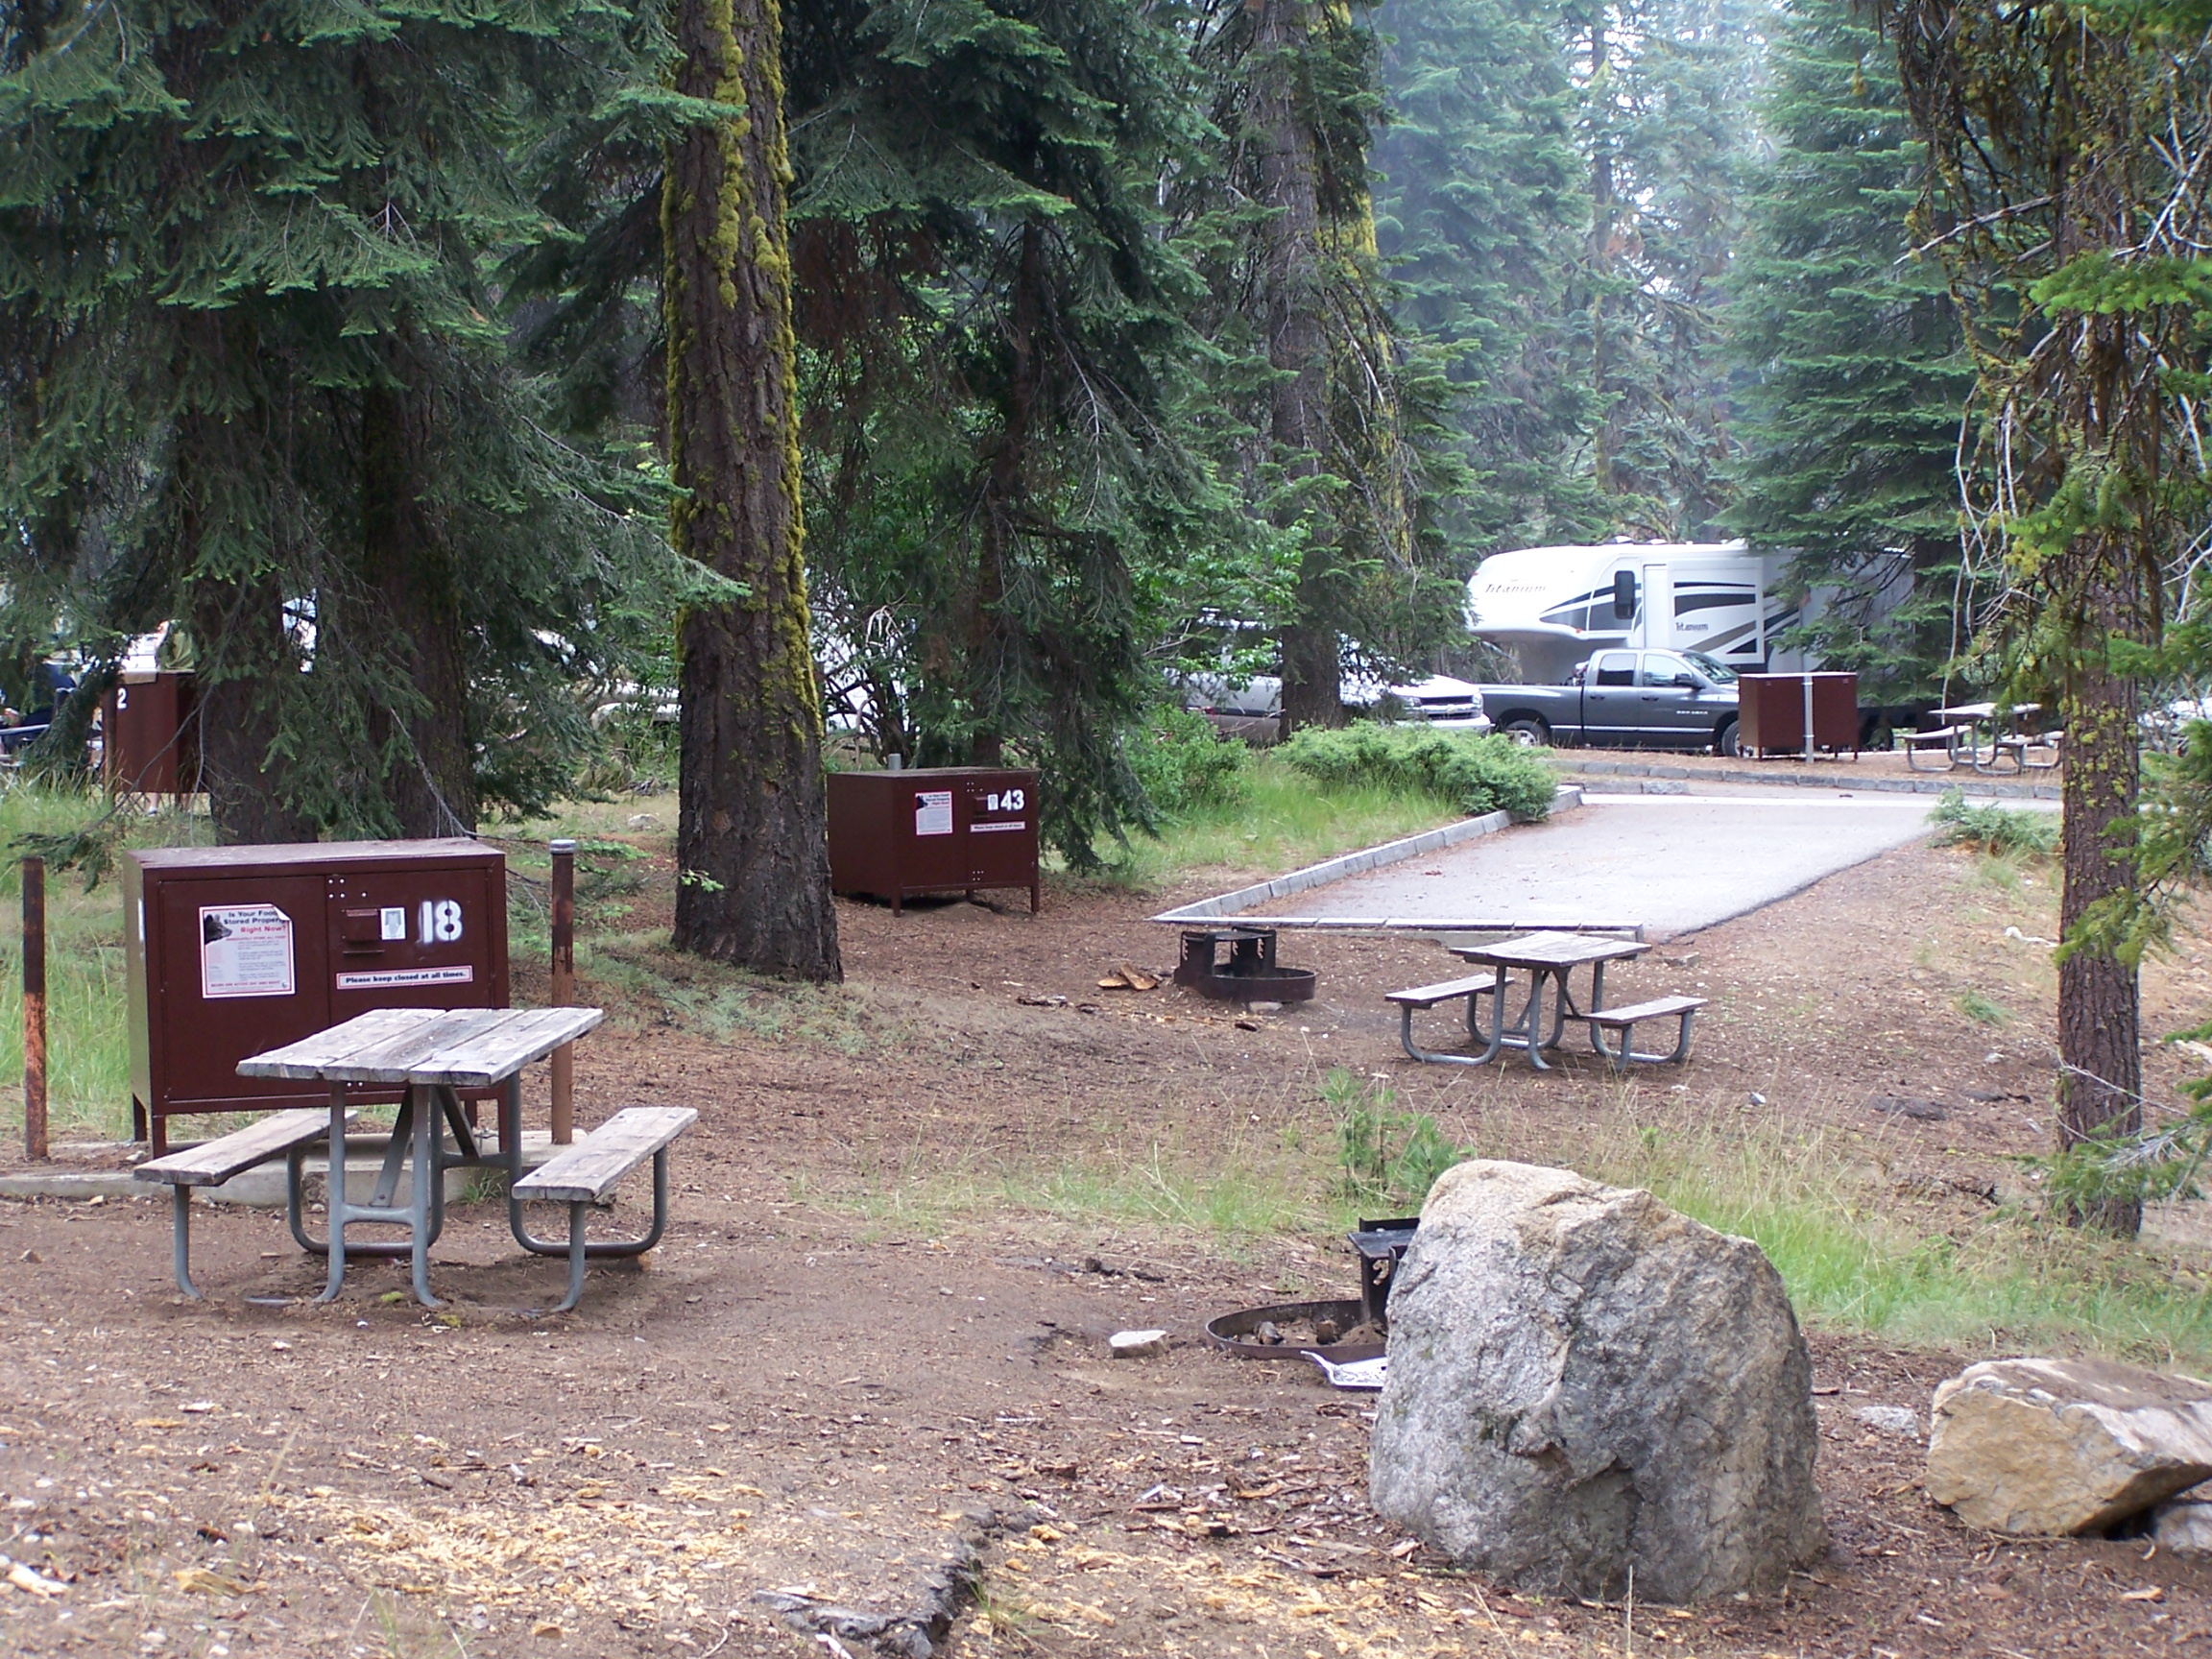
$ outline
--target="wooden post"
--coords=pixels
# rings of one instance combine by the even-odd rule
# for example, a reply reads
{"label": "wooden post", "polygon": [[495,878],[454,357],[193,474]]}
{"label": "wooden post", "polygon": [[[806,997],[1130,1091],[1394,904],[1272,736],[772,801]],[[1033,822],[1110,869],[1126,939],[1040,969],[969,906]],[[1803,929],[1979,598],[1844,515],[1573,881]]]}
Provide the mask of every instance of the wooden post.
{"label": "wooden post", "polygon": [[22,861],[23,943],[23,1043],[26,1156],[33,1161],[48,1160],[44,859],[33,856]]}
{"label": "wooden post", "polygon": [[[574,840],[565,838],[551,840],[551,1006],[570,1006],[573,993],[574,954]],[[556,1145],[573,1142],[573,1044],[563,1044],[551,1053],[551,1140]]]}

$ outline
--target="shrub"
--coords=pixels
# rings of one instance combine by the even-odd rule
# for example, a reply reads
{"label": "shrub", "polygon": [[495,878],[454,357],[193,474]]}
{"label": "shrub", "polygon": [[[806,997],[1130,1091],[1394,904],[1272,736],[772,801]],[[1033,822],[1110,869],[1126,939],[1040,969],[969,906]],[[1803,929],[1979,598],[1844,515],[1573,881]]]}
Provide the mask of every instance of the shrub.
{"label": "shrub", "polygon": [[1523,822],[1547,816],[1556,788],[1550,761],[1503,736],[1449,733],[1416,726],[1385,726],[1362,722],[1341,730],[1306,729],[1277,750],[1289,765],[1320,781],[1338,784],[1372,783],[1397,790],[1423,790],[1450,800],[1471,815],[1503,809]]}
{"label": "shrub", "polygon": [[1978,846],[1991,855],[2048,856],[2056,851],[2061,826],[2056,813],[2009,809],[1993,805],[1969,805],[1960,791],[1948,791],[1930,814],[1929,822],[1936,827],[1938,844]]}
{"label": "shrub", "polygon": [[1474,1153],[1451,1141],[1430,1116],[1396,1111],[1396,1091],[1380,1075],[1363,1081],[1345,1069],[1334,1069],[1324,1077],[1320,1095],[1337,1114],[1341,1176],[1338,1187],[1343,1195],[1362,1204],[1379,1200],[1393,1208],[1418,1210],[1438,1177]]}
{"label": "shrub", "polygon": [[1125,743],[1125,756],[1155,809],[1171,817],[1204,805],[1234,803],[1244,798],[1248,784],[1249,751],[1241,741],[1222,739],[1205,716],[1190,710],[1164,707],[1153,711]]}

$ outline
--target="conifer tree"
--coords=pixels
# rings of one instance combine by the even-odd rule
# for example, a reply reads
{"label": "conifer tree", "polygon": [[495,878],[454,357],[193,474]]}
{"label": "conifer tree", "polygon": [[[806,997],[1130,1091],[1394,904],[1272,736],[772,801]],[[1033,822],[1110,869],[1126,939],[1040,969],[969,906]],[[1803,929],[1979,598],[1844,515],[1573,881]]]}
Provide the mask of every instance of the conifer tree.
{"label": "conifer tree", "polygon": [[12,594],[45,595],[72,638],[98,653],[167,619],[180,625],[200,679],[204,782],[224,839],[290,839],[316,832],[444,832],[471,824],[480,798],[533,805],[565,778],[583,727],[568,683],[606,644],[594,619],[619,567],[646,557],[631,484],[536,423],[533,390],[510,372],[482,273],[488,253],[542,233],[522,155],[542,124],[611,99],[651,71],[601,7],[557,3],[511,12],[435,4],[365,4],[325,14],[215,1],[183,9],[134,4],[57,5],[8,36],[0,77],[0,517],[12,530],[0,553]]}
{"label": "conifer tree", "polygon": [[813,545],[835,653],[882,748],[928,762],[1028,762],[1043,771],[1043,830],[1079,867],[1094,861],[1094,840],[1144,822],[1144,801],[1119,742],[1158,691],[1145,651],[1190,569],[1219,559],[1241,539],[1205,455],[1197,371],[1209,355],[1190,320],[1200,290],[1159,203],[1163,180],[1196,170],[1202,122],[1174,19],[1109,0],[992,0],[951,9],[913,0],[853,4],[810,12],[789,54],[795,132],[794,237],[801,335],[808,349],[805,450],[818,511]]}
{"label": "conifer tree", "polygon": [[1348,0],[1259,0],[1203,8],[1195,31],[1197,57],[1215,79],[1215,121],[1222,133],[1218,178],[1198,180],[1195,199],[1220,189],[1250,206],[1229,257],[1215,272],[1216,298],[1228,308],[1216,337],[1234,348],[1249,327],[1249,350],[1268,370],[1260,397],[1251,399],[1244,469],[1253,510],[1298,544],[1294,582],[1281,628],[1284,729],[1342,724],[1343,639],[1365,631],[1359,623],[1415,583],[1425,543],[1416,532],[1431,429],[1415,434],[1405,406],[1405,353],[1390,318],[1378,248],[1369,156],[1370,132],[1381,112],[1378,45],[1364,7]]}
{"label": "conifer tree", "polygon": [[1566,304],[1588,372],[1594,408],[1585,464],[1620,533],[1661,540],[1695,539],[1714,532],[1724,503],[1729,415],[1726,363],[1718,347],[1725,276],[1739,231],[1743,175],[1755,136],[1762,10],[1754,0],[1589,0],[1566,10],[1570,58],[1581,96],[1579,132],[1586,173],[1587,244]]}
{"label": "conifer tree", "polygon": [[1563,297],[1588,214],[1573,130],[1575,99],[1553,7],[1537,0],[1386,0],[1378,17],[1389,117],[1374,143],[1379,248],[1393,289],[1392,314],[1400,328],[1440,356],[1454,399],[1443,419],[1458,432],[1467,472],[1448,520],[1463,563],[1502,547],[1584,540],[1605,526],[1589,475],[1570,463],[1592,416],[1586,379],[1566,349]]}
{"label": "conifer tree", "polygon": [[[2011,694],[2057,705],[2066,732],[2058,1000],[2057,1141],[2062,1151],[2107,1148],[2142,1128],[2139,957],[2140,670],[2162,633],[2169,585],[2195,560],[2207,504],[2199,397],[2212,366],[2204,322],[2212,274],[2212,36],[2200,7],[2176,0],[2123,6],[2047,0],[2003,13],[1953,0],[1893,0],[1881,14],[1914,122],[1930,147],[1930,178],[1919,233],[1945,262],[1979,372],[1976,415],[1984,445],[1972,471],[1983,528],[2002,550],[2011,589],[1991,632],[2012,664]],[[2139,1190],[2077,1201],[2072,1218],[2130,1235],[2141,1225]]]}
{"label": "conifer tree", "polygon": [[[929,764],[1000,758],[1044,771],[1042,831],[1078,866],[1094,861],[1094,839],[1144,822],[1143,797],[1119,742],[1158,691],[1144,650],[1187,593],[1235,570],[1244,537],[1204,453],[1203,369],[1211,352],[1190,321],[1200,290],[1159,203],[1163,180],[1196,171],[1203,122],[1174,16],[1099,0],[1039,7],[1028,0],[825,0],[785,12],[782,64],[792,176],[788,200],[810,606],[830,700],[884,753]],[[574,363],[567,405],[589,424],[613,419],[655,350],[630,299],[636,282],[659,275],[660,227],[634,193],[661,179],[632,152],[593,142],[576,150],[553,199],[575,240],[542,250],[518,279],[536,295],[533,344],[547,364]]]}
{"label": "conifer tree", "polygon": [[1955,637],[1954,603],[1974,598],[1960,571],[1957,442],[1974,377],[1939,263],[1912,256],[1908,222],[1926,179],[1926,153],[1905,111],[1892,52],[1844,0],[1792,0],[1771,48],[1764,119],[1775,150],[1757,174],[1726,310],[1730,350],[1743,372],[1736,391],[1737,498],[1729,518],[1760,550],[1792,553],[1796,581],[1836,594],[1811,634],[1824,665],[1860,671],[1863,699],[1898,703],[1938,692],[1948,661],[1972,633],[1970,604]]}

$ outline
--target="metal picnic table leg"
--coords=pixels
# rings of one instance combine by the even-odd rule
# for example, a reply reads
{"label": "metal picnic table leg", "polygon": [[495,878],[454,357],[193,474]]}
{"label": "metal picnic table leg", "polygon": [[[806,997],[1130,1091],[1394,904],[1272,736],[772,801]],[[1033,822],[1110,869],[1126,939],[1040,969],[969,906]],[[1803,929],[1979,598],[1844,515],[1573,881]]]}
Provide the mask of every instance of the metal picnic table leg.
{"label": "metal picnic table leg", "polygon": [[445,1127],[432,1100],[417,1098],[419,1093],[426,1096],[430,1092],[409,1084],[406,1100],[413,1109],[413,1166],[411,1184],[412,1280],[415,1296],[425,1307],[435,1308],[443,1305],[431,1292],[427,1280],[427,1263],[430,1245],[434,1189],[442,1199],[443,1174],[439,1150]]}
{"label": "metal picnic table leg", "polygon": [[414,1091],[411,1086],[403,1093],[388,1141],[385,1155],[370,1198],[370,1207],[381,1209],[392,1207],[399,1175],[406,1164],[411,1142],[415,1109]]}
{"label": "metal picnic table leg", "polygon": [[[1509,1040],[1524,1047],[1532,1066],[1539,1070],[1551,1069],[1541,1057],[1544,992],[1549,974],[1540,967],[1531,970],[1529,995],[1518,1025],[1510,1028],[1515,1034],[1510,1039],[1503,1019],[1503,1002],[1500,1013],[1499,1046],[1503,1046]],[[1503,998],[1503,983],[1499,995]]]}
{"label": "metal picnic table leg", "polygon": [[1571,993],[1571,968],[1562,967],[1554,973],[1555,992],[1551,1033],[1542,1046],[1554,1050],[1560,1046],[1568,1015],[1573,1011]]}
{"label": "metal picnic table leg", "polygon": [[189,1275],[189,1238],[191,1187],[182,1183],[173,1185],[173,1264],[176,1281],[181,1292],[191,1299],[204,1300],[204,1296],[194,1284]]}
{"label": "metal picnic table leg", "polygon": [[326,1181],[326,1201],[329,1271],[325,1290],[315,1299],[319,1304],[333,1301],[341,1291],[345,1272],[347,1204],[347,1161],[346,1129],[348,1086],[342,1082],[329,1085],[330,1127],[327,1140],[329,1175]]}
{"label": "metal picnic table leg", "polygon": [[588,1202],[570,1203],[570,1237],[566,1247],[569,1263],[569,1275],[567,1291],[564,1300],[548,1311],[559,1314],[572,1310],[579,1304],[583,1291],[588,1257],[588,1247],[585,1236]]}

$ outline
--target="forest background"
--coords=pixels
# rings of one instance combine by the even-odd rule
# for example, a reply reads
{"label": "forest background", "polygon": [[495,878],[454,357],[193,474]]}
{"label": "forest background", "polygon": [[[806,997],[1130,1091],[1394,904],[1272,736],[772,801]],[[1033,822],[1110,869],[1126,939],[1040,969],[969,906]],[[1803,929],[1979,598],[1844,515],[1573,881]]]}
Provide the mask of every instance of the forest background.
{"label": "forest background", "polygon": [[[1795,558],[1797,578],[1871,591],[1900,558],[1920,571],[1919,600],[1875,631],[1839,605],[1822,647],[1899,697],[1926,690],[1951,652],[1960,536],[1955,457],[1971,374],[1938,270],[1905,256],[1920,178],[1887,47],[1840,2],[1388,0],[1384,3],[826,0],[784,14],[774,87],[785,116],[790,310],[811,641],[830,718],[912,762],[1016,758],[1046,773],[1047,834],[1077,862],[1153,813],[1132,752],[1166,697],[1163,668],[1220,651],[1219,617],[1283,641],[1294,716],[1337,721],[1335,667],[1497,673],[1461,626],[1462,581],[1487,552],[1546,542],[1744,536]],[[180,9],[57,4],[0,7],[0,111],[12,156],[0,199],[4,690],[31,708],[37,662],[61,650],[111,668],[125,640],[165,623],[208,693],[209,784],[228,834],[441,832],[552,797],[676,694],[676,618],[742,588],[666,538],[671,493],[663,215],[670,141],[715,111],[677,84],[687,7],[361,5],[334,12],[211,3]]]}
{"label": "forest background", "polygon": [[2200,406],[2212,380],[2212,14],[2202,0],[2037,0],[2002,12],[1941,0],[821,0],[786,11],[775,0],[12,0],[0,18],[0,692],[32,709],[58,655],[85,671],[33,761],[77,764],[90,712],[135,637],[195,671],[199,775],[222,840],[469,833],[486,812],[530,812],[632,757],[680,710],[677,947],[802,979],[840,974],[824,833],[825,723],[879,758],[1036,766],[1043,835],[1077,870],[1158,821],[1156,751],[1177,741],[1176,668],[1280,672],[1287,728],[1340,725],[1346,675],[1501,674],[1464,628],[1464,579],[1485,554],[1517,545],[1743,537],[1833,597],[1804,642],[1886,704],[1966,688],[2055,710],[2066,729],[2058,1139],[2087,1159],[2073,1214],[2131,1231],[2150,1169],[2212,1160],[2212,1089],[2176,1135],[2143,1123],[2136,965],[2212,849],[2212,724],[2145,770],[2144,715],[2203,713],[2207,523]]}

